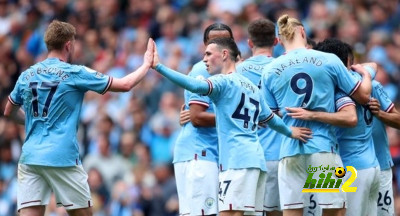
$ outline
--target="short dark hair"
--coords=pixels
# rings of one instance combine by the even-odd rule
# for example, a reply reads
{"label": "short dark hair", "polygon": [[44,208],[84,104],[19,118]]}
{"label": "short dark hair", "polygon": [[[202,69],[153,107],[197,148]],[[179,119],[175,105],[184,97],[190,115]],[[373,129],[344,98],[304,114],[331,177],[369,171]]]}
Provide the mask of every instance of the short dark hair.
{"label": "short dark hair", "polygon": [[276,39],[275,32],[275,24],[271,21],[267,19],[259,19],[250,23],[248,27],[248,31],[250,40],[252,41],[255,46],[260,47],[271,47],[274,45],[275,37]]}
{"label": "short dark hair", "polygon": [[314,40],[309,37],[307,37],[307,43],[311,48],[315,48],[317,45],[317,44]]}
{"label": "short dark hair", "polygon": [[232,61],[236,62],[238,61],[238,57],[240,57],[240,52],[235,41],[231,38],[215,38],[211,40],[210,40],[207,45],[211,44],[215,44],[221,48],[223,49],[227,49],[229,52],[229,56]]}
{"label": "short dark hair", "polygon": [[320,42],[316,45],[314,49],[317,50],[324,52],[335,54],[342,61],[345,66],[348,66],[349,59],[351,65],[354,59],[353,51],[352,47],[348,44],[338,39],[334,38],[330,38],[328,39],[323,40],[325,41]]}
{"label": "short dark hair", "polygon": [[76,30],[75,27],[68,23],[59,21],[57,20],[53,20],[48,27],[45,33],[44,40],[46,44],[48,51],[57,50],[62,50],[64,45],[69,41],[74,39],[76,34]]}
{"label": "short dark hair", "polygon": [[220,23],[213,23],[206,28],[204,32],[203,39],[204,44],[207,44],[209,39],[209,33],[212,31],[228,31],[230,35],[230,36],[233,40],[233,34],[231,28],[227,25]]}

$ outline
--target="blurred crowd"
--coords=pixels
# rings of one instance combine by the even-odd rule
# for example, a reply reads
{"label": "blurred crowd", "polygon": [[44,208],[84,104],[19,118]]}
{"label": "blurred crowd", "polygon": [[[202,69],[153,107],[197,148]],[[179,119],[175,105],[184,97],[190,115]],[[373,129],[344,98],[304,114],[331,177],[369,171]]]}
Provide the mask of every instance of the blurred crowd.
{"label": "blurred crowd", "polygon": [[[297,17],[304,23],[308,36],[317,42],[329,37],[339,38],[353,46],[357,62],[375,61],[379,66],[377,80],[381,82],[391,99],[399,106],[400,102],[400,3],[396,0],[327,0],[321,1],[301,0],[96,0],[0,0],[0,216],[14,215],[16,206],[16,176],[17,164],[24,138],[24,128],[2,117],[6,100],[20,73],[33,64],[46,58],[47,51],[43,39],[44,31],[51,20],[56,19],[73,24],[77,30],[74,63],[85,65],[98,71],[116,77],[121,77],[133,71],[141,65],[148,37],[155,38],[163,64],[184,73],[189,72],[192,65],[201,60],[204,51],[203,32],[206,27],[215,22],[221,22],[230,26],[244,59],[251,55],[247,42],[247,24],[261,16],[275,21],[283,13]],[[139,216],[143,215],[158,216],[178,215],[178,205],[175,181],[171,162],[174,142],[180,128],[178,121],[180,108],[183,103],[183,91],[152,70],[133,91],[126,93],[108,93],[103,96],[92,92],[87,93],[82,108],[78,137],[83,165],[88,174],[94,206],[95,215],[123,216],[128,215]],[[400,197],[400,132],[388,127],[388,132],[392,155],[396,162],[394,180],[395,197]],[[45,215],[65,215],[65,209],[56,207],[53,197]],[[276,57],[285,51],[278,45],[273,52]]]}

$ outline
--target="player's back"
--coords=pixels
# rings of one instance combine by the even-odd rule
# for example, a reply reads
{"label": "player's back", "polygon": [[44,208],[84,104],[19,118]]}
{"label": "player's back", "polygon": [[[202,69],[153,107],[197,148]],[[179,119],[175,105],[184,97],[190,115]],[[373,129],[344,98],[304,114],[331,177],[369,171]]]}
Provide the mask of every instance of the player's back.
{"label": "player's back", "polygon": [[[375,148],[375,152],[380,165],[381,170],[390,169],[393,165],[393,161],[390,152],[389,148],[389,144],[386,130],[386,126],[381,120],[374,116],[373,115],[372,126],[372,135]],[[377,99],[381,105],[381,109],[386,112],[390,112],[390,111],[394,106],[393,102],[390,100],[387,94],[384,90],[382,85],[378,81],[374,80],[372,82],[372,89],[371,96]]]}
{"label": "player's back", "polygon": [[[196,127],[190,122],[183,125],[179,135],[175,143],[174,152],[174,163],[179,162],[191,160],[195,158],[216,162],[218,161],[218,140],[217,136],[216,127]],[[210,100],[207,96],[203,96],[186,90],[184,92],[185,110],[188,110],[191,104],[196,104],[201,105],[207,107],[206,112],[214,113],[214,108]],[[201,61],[194,65],[191,71],[188,75],[194,77],[198,79],[205,79],[211,76],[210,75],[207,70],[205,63]]]}
{"label": "player's back", "polygon": [[[377,166],[378,162],[375,155],[375,151],[372,136],[372,131],[373,117],[372,113],[368,109],[368,108],[357,103],[355,103],[358,121],[356,126],[351,128],[345,128],[337,127],[337,137],[339,145],[340,155],[342,159],[344,166],[354,166],[357,170],[369,168]],[[346,94],[339,90],[335,95],[336,107],[340,106],[340,102],[345,100],[352,101]]]}
{"label": "player's back", "polygon": [[[237,72],[240,73],[251,81],[255,85],[261,88],[261,77],[264,67],[271,62],[274,58],[269,56],[261,55],[257,55],[259,56],[254,56],[247,59],[240,64],[236,68]],[[275,131],[267,127],[268,128],[259,128],[258,133],[259,139],[264,151],[264,155],[266,160],[279,160],[279,154],[280,144],[282,140],[282,135]],[[277,109],[272,111],[278,111]]]}
{"label": "player's back", "polygon": [[274,58],[269,56],[261,55],[256,55],[258,56],[253,56],[247,59],[236,66],[236,71],[242,74],[254,84],[258,86],[260,89],[260,85],[261,75],[263,70],[265,66],[271,62]]}
{"label": "player's back", "polygon": [[300,120],[292,118],[286,114],[285,107],[300,107],[315,111],[334,112],[334,90],[337,86],[347,93],[352,94],[354,90],[358,88],[359,83],[355,78],[348,74],[347,70],[336,55],[303,48],[294,50],[286,54],[279,57],[270,64],[266,66],[263,76],[263,84],[262,88],[266,87],[264,92],[268,104],[271,105],[271,109],[279,109],[283,116],[284,122],[288,125],[305,127],[310,128],[313,132],[313,138],[308,140],[306,145],[300,145],[298,140],[283,138],[287,145],[282,145],[280,157],[290,156],[298,154],[309,154],[319,152],[331,152],[335,151],[336,145],[335,135],[333,126],[321,122]]}
{"label": "player's back", "polygon": [[[79,116],[84,95],[87,90],[94,90],[100,93],[106,92],[111,83],[111,79],[102,74],[82,66],[73,65],[63,62],[56,58],[49,58],[30,67],[19,76],[15,90],[10,96],[23,106],[25,113],[26,123],[25,125],[26,137],[23,147],[23,151],[20,159],[20,163],[37,165],[56,166],[71,166],[80,163],[79,158],[78,146],[76,136],[78,125]],[[89,80],[88,77],[95,77]]]}
{"label": "player's back", "polygon": [[209,78],[212,84],[211,92],[209,96],[215,105],[216,121],[219,146],[219,158],[221,170],[245,168],[259,168],[266,171],[265,161],[262,148],[257,137],[257,128],[260,111],[260,93],[258,87],[245,77],[237,72],[225,75],[216,75]]}

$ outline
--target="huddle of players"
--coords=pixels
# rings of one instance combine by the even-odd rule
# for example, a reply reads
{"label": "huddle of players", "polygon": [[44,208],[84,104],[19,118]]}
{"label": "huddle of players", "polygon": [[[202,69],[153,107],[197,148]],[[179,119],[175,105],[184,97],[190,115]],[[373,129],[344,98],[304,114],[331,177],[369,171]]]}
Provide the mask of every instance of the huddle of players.
{"label": "huddle of players", "polygon": [[[393,165],[388,148],[388,142],[384,123],[399,128],[399,114],[379,83],[371,78],[377,71],[377,64],[352,65],[353,58],[350,46],[336,39],[328,39],[318,44],[312,49],[306,49],[307,38],[302,23],[283,14],[278,21],[278,36],[287,53],[275,59],[272,56],[273,47],[277,42],[275,35],[275,26],[271,21],[264,19],[253,21],[248,28],[249,37],[248,44],[253,53],[252,57],[237,64],[239,53],[230,28],[222,24],[212,24],[204,31],[204,43],[207,47],[203,61],[195,64],[187,77],[160,64],[156,48],[152,67],[185,90],[185,108],[180,119],[185,123],[175,145],[174,163],[181,215],[228,215],[262,215],[264,211],[271,215],[287,215],[319,214],[340,215],[394,215],[391,166]],[[309,166],[316,167],[321,165],[335,167],[355,166],[359,175],[353,185],[358,188],[356,193],[323,193],[315,194],[301,193],[308,175],[306,171]]]}

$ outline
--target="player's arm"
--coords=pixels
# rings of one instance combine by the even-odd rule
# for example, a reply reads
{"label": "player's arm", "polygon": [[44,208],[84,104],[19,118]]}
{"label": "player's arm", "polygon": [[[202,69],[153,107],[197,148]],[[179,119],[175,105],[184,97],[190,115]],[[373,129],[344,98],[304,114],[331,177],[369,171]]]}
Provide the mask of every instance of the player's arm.
{"label": "player's arm", "polygon": [[373,78],[374,80],[377,71],[378,69],[378,67],[376,63],[374,62],[368,62],[360,64],[365,68],[370,67],[372,70],[373,71],[369,70],[372,80]]}
{"label": "player's arm", "polygon": [[351,68],[355,71],[359,73],[362,77],[361,83],[352,95],[350,95],[354,100],[360,104],[364,105],[368,103],[369,101],[372,89],[371,75],[362,65],[358,64],[356,65],[352,65]]}
{"label": "player's arm", "polygon": [[394,128],[399,129],[400,129],[400,114],[393,105],[388,111],[385,111],[381,110],[381,106],[378,100],[372,97],[368,105],[372,113],[379,119],[387,125]]}
{"label": "player's arm", "polygon": [[285,124],[281,118],[273,113],[262,97],[260,102],[261,110],[259,125],[263,125],[267,124],[270,128],[288,137],[301,140],[301,141],[306,142],[307,140],[308,139],[313,137],[311,136],[312,132],[309,128],[297,127],[290,127],[290,128]]}
{"label": "player's arm", "polygon": [[208,95],[210,92],[211,87],[211,83],[209,81],[203,80],[199,80],[189,76],[184,75],[165,66],[159,63],[154,67],[157,72],[158,72],[170,80],[177,85],[194,93],[196,93]]}
{"label": "player's arm", "polygon": [[312,131],[308,128],[302,127],[290,127],[290,128],[285,124],[281,118],[276,115],[272,113],[270,117],[261,121],[260,122],[261,125],[266,124],[272,129],[288,137],[290,137],[294,139],[298,139],[302,141],[303,142],[307,142],[308,139],[312,138],[311,133],[312,135]]}
{"label": "player's arm", "polygon": [[147,46],[147,49],[144,55],[144,61],[142,65],[136,70],[134,71],[122,78],[113,78],[112,81],[109,91],[118,92],[125,92],[129,91],[141,81],[147,73],[151,66],[152,65],[154,49],[154,44],[153,39],[149,38]]}
{"label": "player's arm", "polygon": [[15,105],[13,104],[9,101],[8,100],[5,108],[4,115],[5,116],[15,121],[19,124],[24,125],[25,123],[25,114],[23,110],[21,109],[19,105]]}
{"label": "player's arm", "polygon": [[155,45],[153,41],[154,47],[154,52],[153,56],[154,56],[152,63],[152,68],[154,69],[165,77],[167,78],[177,85],[194,93],[205,94],[203,95],[208,95],[211,93],[212,85],[210,81],[206,80],[200,80],[183,74],[173,70],[165,66],[160,63],[157,51],[157,47],[156,49]]}
{"label": "player's arm", "polygon": [[358,121],[356,111],[354,104],[350,104],[333,113],[317,111],[312,111],[301,108],[294,107],[290,107],[286,108],[288,115],[295,119],[299,119],[309,121],[317,121],[341,127],[355,127]]}
{"label": "player's arm", "polygon": [[190,106],[190,120],[195,127],[215,127],[215,114],[207,112],[206,113],[207,107],[202,105],[192,103]]}

